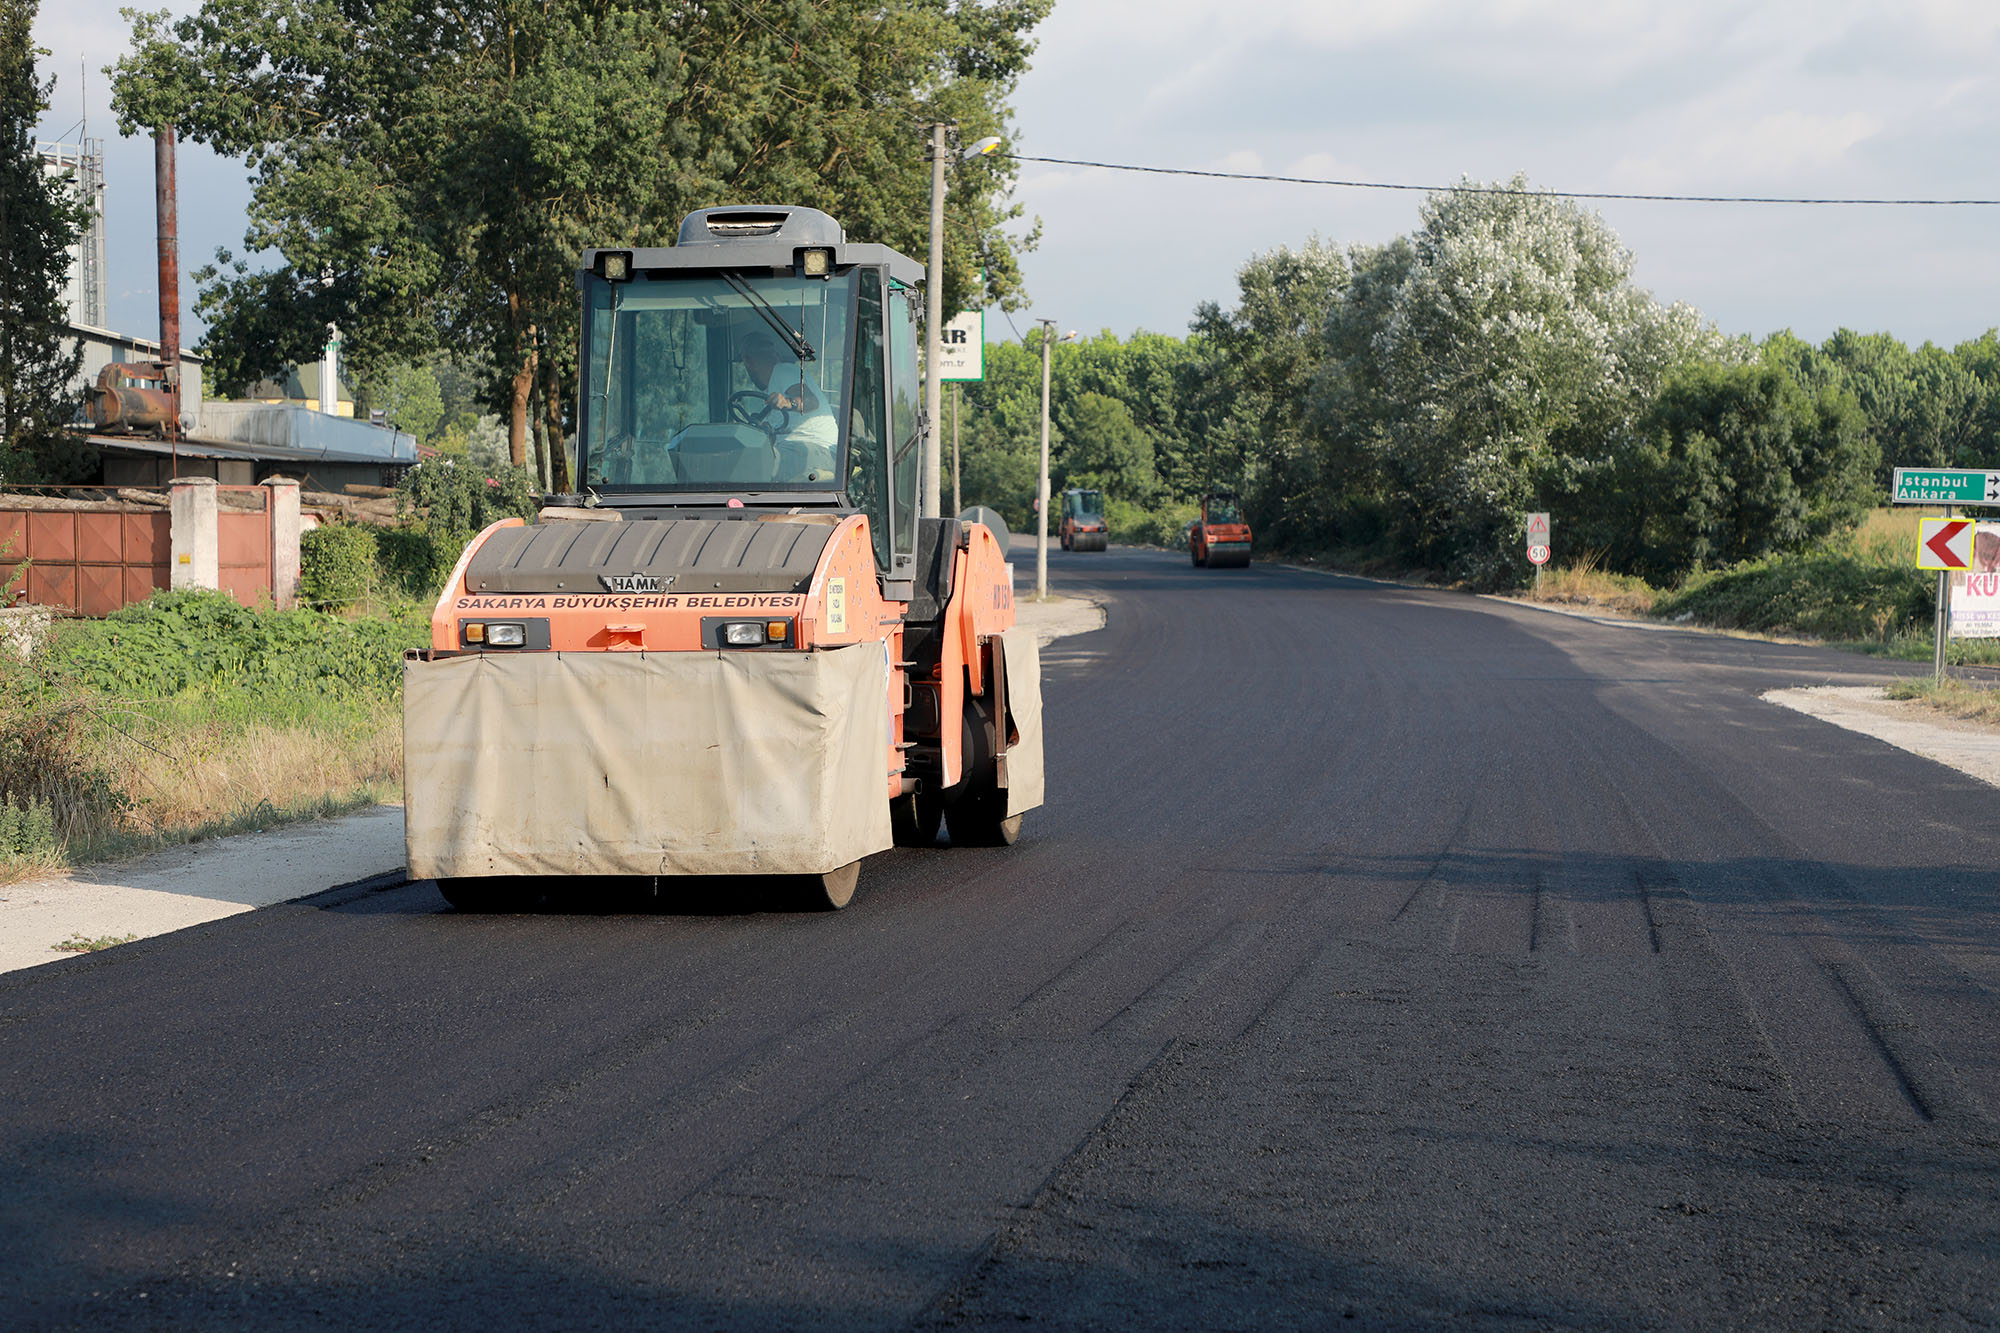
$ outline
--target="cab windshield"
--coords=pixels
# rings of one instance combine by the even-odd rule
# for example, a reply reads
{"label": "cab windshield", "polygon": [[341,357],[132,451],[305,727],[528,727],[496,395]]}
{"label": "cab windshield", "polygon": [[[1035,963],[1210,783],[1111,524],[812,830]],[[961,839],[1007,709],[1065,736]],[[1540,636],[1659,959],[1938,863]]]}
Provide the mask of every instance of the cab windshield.
{"label": "cab windshield", "polygon": [[1237,503],[1234,497],[1212,497],[1207,501],[1206,512],[1207,522],[1211,524],[1236,524],[1242,521]]}
{"label": "cab windshield", "polygon": [[1071,515],[1078,519],[1096,520],[1102,518],[1104,510],[1101,493],[1095,490],[1072,491],[1066,495]]}
{"label": "cab windshield", "polygon": [[722,489],[840,491],[849,440],[841,425],[850,358],[854,273],[827,278],[707,274],[612,283],[590,274],[585,279],[579,473],[593,490],[694,492]]}

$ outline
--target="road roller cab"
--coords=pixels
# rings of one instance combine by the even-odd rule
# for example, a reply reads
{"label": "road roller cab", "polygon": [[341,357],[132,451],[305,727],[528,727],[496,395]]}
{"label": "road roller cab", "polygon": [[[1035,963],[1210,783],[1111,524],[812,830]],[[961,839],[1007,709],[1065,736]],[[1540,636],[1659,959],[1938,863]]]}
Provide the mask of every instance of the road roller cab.
{"label": "road roller cab", "polygon": [[1105,551],[1108,544],[1108,528],[1101,491],[1093,489],[1068,489],[1062,493],[1062,514],[1060,528],[1060,544],[1062,549],[1076,551]]}
{"label": "road roller cab", "polygon": [[549,497],[535,520],[508,519],[479,534],[463,554],[433,612],[431,649],[406,664],[405,729],[409,867],[461,907],[511,905],[562,892],[568,876],[758,875],[795,878],[810,900],[839,907],[852,891],[861,858],[898,842],[930,842],[947,820],[954,844],[1009,842],[1041,794],[1039,667],[1034,639],[1015,629],[1011,572],[1000,544],[984,524],[919,515],[921,429],[914,261],[884,246],[852,243],[824,212],[783,207],[707,209],[685,219],[674,247],[588,250],[581,263],[582,317],[575,494]]}
{"label": "road roller cab", "polygon": [[1213,568],[1248,566],[1250,561],[1251,531],[1236,495],[1228,492],[1214,492],[1203,496],[1200,516],[1189,529],[1189,545],[1192,564]]}

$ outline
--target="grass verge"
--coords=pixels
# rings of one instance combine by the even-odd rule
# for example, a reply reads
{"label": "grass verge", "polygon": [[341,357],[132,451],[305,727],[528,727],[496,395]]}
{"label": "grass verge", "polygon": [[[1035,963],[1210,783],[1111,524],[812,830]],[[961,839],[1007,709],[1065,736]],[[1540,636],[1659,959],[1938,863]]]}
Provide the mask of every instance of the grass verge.
{"label": "grass verge", "polygon": [[1539,579],[1520,595],[1521,599],[1542,604],[1582,607],[1617,616],[1638,617],[1649,615],[1662,594],[1639,577],[1609,573],[1599,568],[1599,557],[1594,555],[1561,567],[1543,569]]}
{"label": "grass verge", "polygon": [[1891,683],[1886,689],[1888,698],[1915,701],[1951,717],[1991,724],[2000,724],[2000,690],[1991,686],[1949,678],[1921,677]]}
{"label": "grass verge", "polygon": [[400,795],[400,656],[428,639],[425,609],[412,603],[371,615],[247,611],[220,594],[166,593],[100,621],[70,621],[29,657],[0,659],[0,883],[91,861],[137,855],[169,845],[345,813]]}

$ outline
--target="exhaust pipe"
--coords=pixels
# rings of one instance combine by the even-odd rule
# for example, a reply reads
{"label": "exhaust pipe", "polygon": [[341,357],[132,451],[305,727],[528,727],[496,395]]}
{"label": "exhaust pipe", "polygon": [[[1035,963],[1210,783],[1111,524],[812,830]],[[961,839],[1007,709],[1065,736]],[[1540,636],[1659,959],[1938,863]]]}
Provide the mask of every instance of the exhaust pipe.
{"label": "exhaust pipe", "polygon": [[[177,227],[177,196],[175,174],[175,129],[170,123],[156,131],[155,139],[160,337],[160,357],[165,389],[171,400],[171,409],[163,428],[168,439],[177,443],[181,436],[180,292]],[[177,450],[174,459],[174,475],[178,475]]]}

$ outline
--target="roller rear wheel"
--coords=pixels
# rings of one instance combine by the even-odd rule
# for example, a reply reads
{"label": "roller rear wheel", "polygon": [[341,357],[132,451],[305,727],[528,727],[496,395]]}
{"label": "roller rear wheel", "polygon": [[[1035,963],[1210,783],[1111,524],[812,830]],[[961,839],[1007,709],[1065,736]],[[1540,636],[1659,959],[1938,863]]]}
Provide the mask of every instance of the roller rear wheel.
{"label": "roller rear wheel", "polygon": [[892,832],[895,845],[910,847],[935,847],[944,815],[944,806],[941,799],[923,790],[894,799],[891,803]]}
{"label": "roller rear wheel", "polygon": [[946,817],[953,846],[1011,846],[1017,840],[1022,824],[1022,815],[1006,815],[1007,795],[1005,790],[990,786],[968,794],[947,808]]}
{"label": "roller rear wheel", "polygon": [[821,874],[800,876],[800,905],[806,910],[833,911],[842,909],[851,901],[857,885],[861,862],[857,860],[841,868]]}

